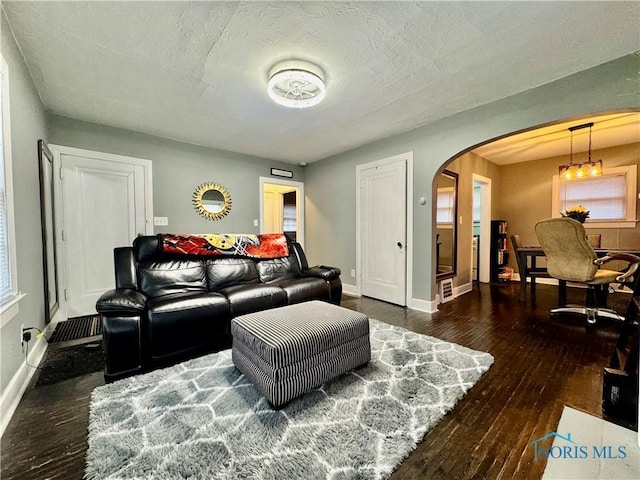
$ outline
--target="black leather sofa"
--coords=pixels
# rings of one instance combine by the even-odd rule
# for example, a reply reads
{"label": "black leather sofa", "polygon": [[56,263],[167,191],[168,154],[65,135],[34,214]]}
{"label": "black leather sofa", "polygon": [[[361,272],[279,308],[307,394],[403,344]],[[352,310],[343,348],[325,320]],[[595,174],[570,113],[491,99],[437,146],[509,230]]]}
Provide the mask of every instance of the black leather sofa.
{"label": "black leather sofa", "polygon": [[321,300],[340,305],[342,289],[339,268],[321,266],[309,267],[303,250],[298,243],[288,242],[288,257],[269,259],[258,259],[232,256],[178,255],[168,254],[162,250],[160,235],[137,237],[131,247],[114,248],[116,288],[103,294],[97,302],[96,307],[101,316],[103,328],[103,340],[106,357],[105,380],[110,381],[180,361],[231,346],[230,321],[233,317],[265,309],[312,300]]}

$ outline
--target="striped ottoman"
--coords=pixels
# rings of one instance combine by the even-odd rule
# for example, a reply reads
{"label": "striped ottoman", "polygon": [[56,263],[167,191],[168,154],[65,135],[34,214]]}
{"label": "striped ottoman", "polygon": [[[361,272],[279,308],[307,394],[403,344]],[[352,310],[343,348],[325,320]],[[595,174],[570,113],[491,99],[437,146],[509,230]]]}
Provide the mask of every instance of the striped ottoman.
{"label": "striped ottoman", "polygon": [[278,408],[301,394],[319,386],[325,382],[368,362],[371,357],[368,317],[363,314],[321,301],[311,301],[240,316],[231,321],[231,330],[233,337],[232,358],[235,365],[267,399],[272,406]]}

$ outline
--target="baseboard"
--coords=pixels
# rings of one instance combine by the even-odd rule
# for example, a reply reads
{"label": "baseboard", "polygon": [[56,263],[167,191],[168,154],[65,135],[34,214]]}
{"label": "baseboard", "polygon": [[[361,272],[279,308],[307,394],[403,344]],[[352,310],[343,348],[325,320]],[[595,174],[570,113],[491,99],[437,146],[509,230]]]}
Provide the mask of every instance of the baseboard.
{"label": "baseboard", "polygon": [[408,308],[428,313],[434,313],[438,311],[437,304],[438,306],[438,301],[428,301],[416,298],[412,298],[411,303]]}
{"label": "baseboard", "polygon": [[471,291],[473,286],[474,285],[470,282],[465,284],[454,287],[453,291],[454,295],[454,298],[465,294]]}
{"label": "baseboard", "polygon": [[[536,278],[536,284],[558,285],[558,280],[554,278],[542,277],[538,278]],[[513,282],[520,282],[521,280],[519,273],[513,273],[511,280]],[[527,283],[531,283],[531,278],[527,278]]]}
{"label": "baseboard", "polygon": [[[554,278],[549,278],[543,277],[541,278],[536,278],[536,284],[540,284],[553,285],[557,286],[559,282]],[[575,288],[586,288],[588,287],[584,284],[568,282],[568,287]],[[633,292],[630,288],[624,287],[623,289],[615,288],[616,293],[623,293],[632,294]],[[514,273],[512,277],[512,282],[520,282],[520,277],[518,273]],[[616,287],[616,282],[609,285]],[[529,278],[526,283],[531,283]]]}
{"label": "baseboard", "polygon": [[360,297],[359,291],[357,286],[352,285],[343,283],[342,286],[342,290],[343,294],[344,294],[356,297]]}
{"label": "baseboard", "polygon": [[[454,287],[452,300],[456,298],[472,291],[473,285],[474,283],[470,282],[465,284]],[[430,302],[433,306],[433,310],[427,311],[429,310],[423,310],[430,313],[434,313],[438,311],[437,307],[441,302],[440,295],[438,292],[434,301]]]}
{"label": "baseboard", "polygon": [[[412,298],[406,308],[408,308],[429,313],[434,313],[438,311],[437,308],[438,303],[434,301],[427,301],[420,299]],[[353,285],[342,283],[342,291],[344,295],[352,296],[357,298],[361,297],[358,287]]]}
{"label": "baseboard", "polygon": [[[2,413],[0,420],[0,437],[4,432],[14,413],[35,372],[35,368],[30,367],[24,360],[7,385],[0,398],[0,410]],[[38,338],[34,335],[35,341],[29,351],[28,360],[28,364],[38,366],[44,357],[48,347],[46,339],[42,338]],[[44,330],[45,335],[50,335],[58,321],[52,321]]]}

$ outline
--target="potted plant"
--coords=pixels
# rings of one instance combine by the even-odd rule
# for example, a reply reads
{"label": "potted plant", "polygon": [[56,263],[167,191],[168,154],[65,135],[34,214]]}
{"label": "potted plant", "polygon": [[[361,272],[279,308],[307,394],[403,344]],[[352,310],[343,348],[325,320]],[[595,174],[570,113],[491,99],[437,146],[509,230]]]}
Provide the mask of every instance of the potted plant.
{"label": "potted plant", "polygon": [[574,219],[580,222],[580,223],[584,223],[589,216],[590,212],[582,205],[579,205],[568,208],[563,212],[561,212],[562,217],[566,217]]}

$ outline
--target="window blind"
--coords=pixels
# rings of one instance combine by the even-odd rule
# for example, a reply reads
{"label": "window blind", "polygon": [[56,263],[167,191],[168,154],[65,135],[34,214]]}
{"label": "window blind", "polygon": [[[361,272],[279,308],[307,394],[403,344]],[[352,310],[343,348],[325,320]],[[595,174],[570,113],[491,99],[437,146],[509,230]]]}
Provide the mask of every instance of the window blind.
{"label": "window blind", "polygon": [[0,80],[0,304],[7,300],[12,294],[11,268],[10,263],[8,235],[8,211],[6,181],[5,168],[5,154],[4,131],[2,101],[3,101],[1,83]]}
{"label": "window blind", "polygon": [[627,204],[626,187],[626,174],[612,174],[598,177],[582,179],[573,179],[569,181],[563,181],[560,189],[561,211],[574,206],[583,205],[590,213],[589,220],[625,220],[627,215],[626,208]]}
{"label": "window blind", "polygon": [[283,209],[283,231],[286,232],[296,231],[296,204],[284,204]]}
{"label": "window blind", "polygon": [[436,217],[436,224],[453,224],[454,206],[454,193],[452,189],[441,189],[439,188],[437,192]]}

